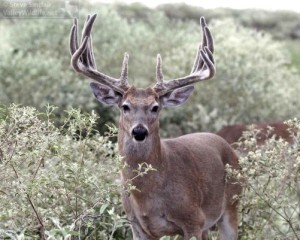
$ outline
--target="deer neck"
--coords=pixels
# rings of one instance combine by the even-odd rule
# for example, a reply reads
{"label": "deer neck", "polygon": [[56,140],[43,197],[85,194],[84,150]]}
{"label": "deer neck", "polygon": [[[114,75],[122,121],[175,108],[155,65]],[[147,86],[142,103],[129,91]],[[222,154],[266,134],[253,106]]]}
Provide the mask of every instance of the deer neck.
{"label": "deer neck", "polygon": [[[158,181],[156,175],[163,172],[163,153],[161,150],[161,142],[160,137],[158,131],[150,133],[145,142],[140,143],[135,141],[128,133],[121,128],[119,128],[118,141],[119,152],[126,164],[126,167],[123,169],[121,174],[123,183],[125,183],[125,188],[127,188],[127,183],[130,183],[136,187],[139,191],[130,191],[136,198],[143,197],[143,193],[148,192],[155,186],[159,185],[154,183]],[[144,176],[137,177],[138,174],[137,170],[140,164],[144,164],[145,163],[152,166],[156,171],[150,171]]]}

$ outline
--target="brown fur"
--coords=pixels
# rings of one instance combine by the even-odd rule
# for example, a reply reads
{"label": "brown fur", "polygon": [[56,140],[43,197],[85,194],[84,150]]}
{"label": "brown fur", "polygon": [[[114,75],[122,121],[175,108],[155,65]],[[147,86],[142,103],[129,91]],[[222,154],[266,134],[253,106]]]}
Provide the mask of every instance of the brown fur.
{"label": "brown fur", "polygon": [[[289,143],[293,143],[293,140],[292,133],[289,126],[283,122],[279,121],[275,122],[261,122],[254,124],[254,129],[260,130],[259,134],[257,136],[257,142],[259,145],[264,144],[265,141],[270,138],[275,137],[275,139],[277,139],[281,138],[288,142]],[[249,130],[249,124],[248,126],[244,124],[236,124],[234,125],[226,126],[219,130],[219,131],[215,133],[220,136],[226,140],[231,145],[236,148],[238,146],[235,143],[239,141],[243,141],[244,140],[243,136],[243,132]]]}
{"label": "brown fur", "polygon": [[[158,116],[154,119],[148,116],[147,107],[159,100],[154,92],[147,90],[139,90],[132,88],[124,96],[122,103],[129,103],[134,114],[127,116],[122,113],[120,118],[118,143],[120,152],[129,167],[122,172],[123,182],[133,179],[136,174],[134,170],[139,163],[145,162],[152,165],[157,171],[153,171],[142,177],[137,178],[132,182],[140,191],[132,191],[130,195],[124,194],[123,199],[124,208],[133,227],[134,239],[151,240],[158,239],[162,236],[180,234],[187,240],[194,236],[198,239],[202,239],[202,233],[218,222],[221,232],[222,239],[237,239],[237,201],[233,200],[233,196],[241,193],[241,186],[232,183],[233,179],[226,182],[224,166],[229,163],[235,169],[239,168],[237,157],[231,147],[221,138],[216,135],[208,133],[198,133],[186,135],[173,139],[159,139],[159,123]],[[149,130],[150,134],[144,143],[135,143],[130,134],[130,128],[137,123],[145,125]],[[232,232],[227,234],[228,230],[225,225],[222,230],[222,221],[227,221],[231,228]],[[228,216],[229,221],[223,219],[224,215]]]}

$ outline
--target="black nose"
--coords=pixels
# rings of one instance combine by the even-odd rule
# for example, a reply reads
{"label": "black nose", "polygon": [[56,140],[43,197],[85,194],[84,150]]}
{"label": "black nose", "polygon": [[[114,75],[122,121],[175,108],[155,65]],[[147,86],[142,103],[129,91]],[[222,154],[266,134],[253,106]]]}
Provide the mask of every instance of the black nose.
{"label": "black nose", "polygon": [[132,134],[135,140],[139,141],[143,141],[146,137],[148,134],[148,132],[146,128],[142,126],[138,126],[136,127],[132,130]]}

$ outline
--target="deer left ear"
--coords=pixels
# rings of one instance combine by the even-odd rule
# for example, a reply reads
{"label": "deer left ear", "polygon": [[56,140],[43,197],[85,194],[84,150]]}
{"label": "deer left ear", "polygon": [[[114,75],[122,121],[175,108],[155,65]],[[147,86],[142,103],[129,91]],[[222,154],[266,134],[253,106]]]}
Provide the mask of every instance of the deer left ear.
{"label": "deer left ear", "polygon": [[176,89],[171,92],[167,93],[164,95],[160,97],[162,106],[165,107],[174,107],[183,104],[189,97],[192,93],[194,89],[194,86],[189,86],[177,89]]}
{"label": "deer left ear", "polygon": [[121,100],[122,99],[122,95],[111,88],[102,84],[101,84],[93,82],[89,84],[91,85],[90,86],[94,95],[97,99],[100,102],[107,105],[112,106],[117,106]]}

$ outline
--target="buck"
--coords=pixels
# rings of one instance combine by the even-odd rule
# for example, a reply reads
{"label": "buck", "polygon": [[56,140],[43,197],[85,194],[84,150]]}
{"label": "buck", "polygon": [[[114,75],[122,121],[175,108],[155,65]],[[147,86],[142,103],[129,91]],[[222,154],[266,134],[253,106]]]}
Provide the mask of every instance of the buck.
{"label": "buck", "polygon": [[[157,240],[163,236],[181,235],[187,240],[193,237],[199,240],[207,238],[207,230],[217,223],[221,239],[226,240],[237,239],[238,218],[237,214],[238,200],[234,197],[240,194],[241,186],[232,178],[226,179],[225,165],[229,164],[234,170],[239,168],[238,159],[234,151],[226,141],[217,135],[209,133],[197,133],[185,135],[174,139],[161,139],[159,133],[159,113],[162,108],[177,106],[185,102],[192,93],[194,88],[193,84],[214,77],[215,69],[213,54],[214,48],[212,36],[204,18],[200,19],[203,35],[202,45],[199,46],[191,75],[167,81],[163,79],[161,55],[157,56],[156,76],[157,80],[155,86],[142,89],[128,85],[128,54],[125,52],[120,78],[113,78],[97,70],[92,47],[91,31],[96,15],[87,17],[83,30],[80,45],[78,41],[78,26],[76,18],[71,30],[70,39],[71,64],[74,70],[94,80],[90,85],[92,92],[101,103],[120,108],[118,143],[119,152],[128,167],[123,170],[121,175],[123,182],[131,181],[139,191],[132,191],[128,194],[123,193],[122,200],[125,211],[132,226],[133,240]],[[151,171],[143,177],[136,177],[136,170],[141,163],[151,164],[157,171]]]}

